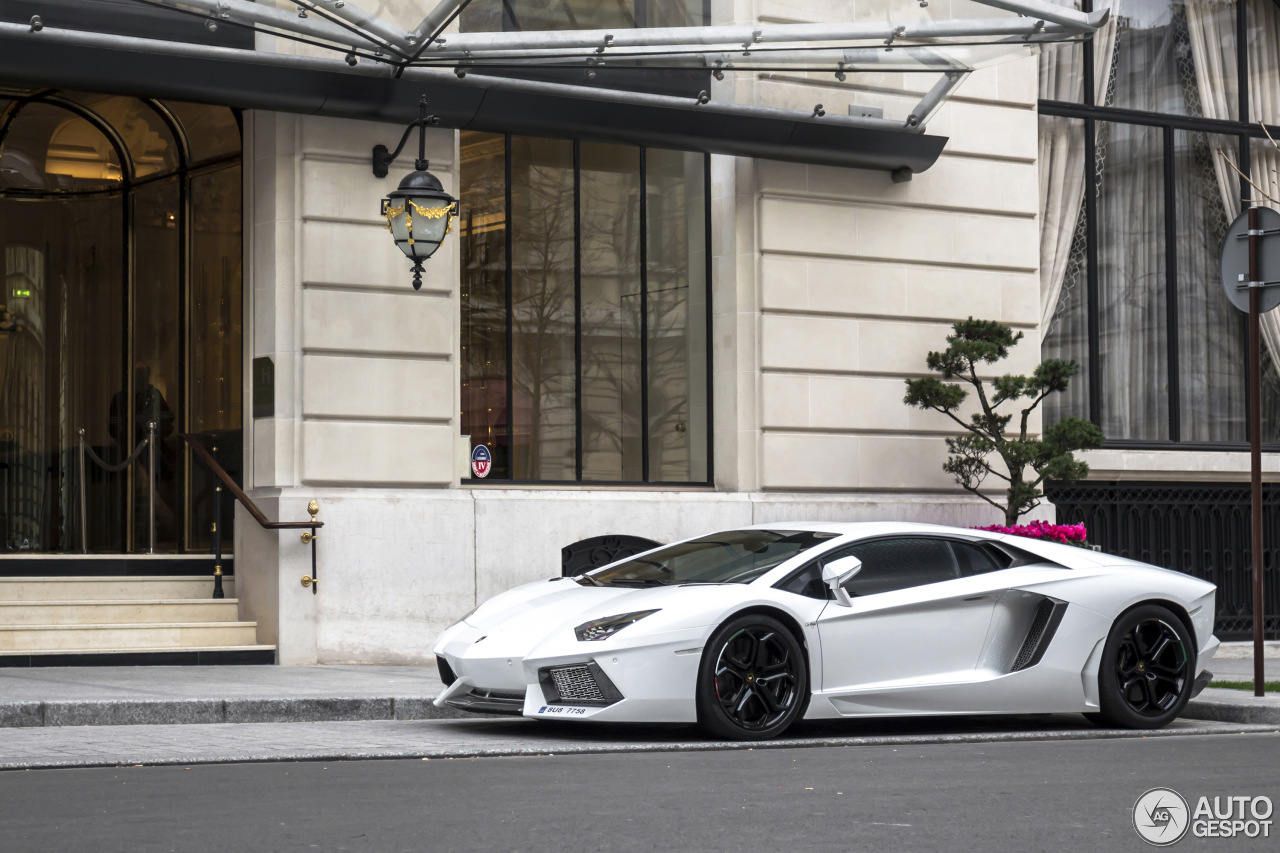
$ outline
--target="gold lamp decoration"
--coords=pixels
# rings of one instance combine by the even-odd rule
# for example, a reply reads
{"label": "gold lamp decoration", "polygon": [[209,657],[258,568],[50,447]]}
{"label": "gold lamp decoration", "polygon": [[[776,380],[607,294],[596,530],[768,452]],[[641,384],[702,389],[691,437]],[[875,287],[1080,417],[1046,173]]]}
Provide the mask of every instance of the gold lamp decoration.
{"label": "gold lamp decoration", "polygon": [[401,152],[413,128],[419,128],[419,150],[414,171],[403,179],[396,190],[381,201],[381,213],[398,247],[413,262],[414,290],[421,289],[422,263],[435,253],[451,229],[452,221],[457,212],[457,202],[444,189],[438,178],[428,171],[429,161],[425,159],[425,126],[439,123],[438,117],[426,113],[427,102],[424,95],[419,104],[420,118],[409,125],[395,152],[390,154],[384,145],[375,147],[373,154],[373,169],[376,176],[385,178],[389,166]]}

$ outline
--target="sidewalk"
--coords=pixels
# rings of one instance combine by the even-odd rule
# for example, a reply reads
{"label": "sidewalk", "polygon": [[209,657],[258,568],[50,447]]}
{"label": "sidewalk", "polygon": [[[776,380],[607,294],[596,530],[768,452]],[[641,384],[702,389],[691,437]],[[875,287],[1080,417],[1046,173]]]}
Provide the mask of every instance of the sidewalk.
{"label": "sidewalk", "polygon": [[470,719],[318,723],[53,727],[0,730],[0,771],[43,768],[366,759],[438,759],[510,756],[772,749],[1040,741],[1073,741],[1107,739],[1152,739],[1276,732],[1276,726],[1246,725],[1181,719],[1158,731],[1112,730],[1094,727],[1077,714],[1024,717],[983,717],[816,721],[799,723],[783,738],[764,742],[715,740],[689,725],[611,725],[475,716]]}
{"label": "sidewalk", "polygon": [[189,666],[166,667],[0,668],[0,727],[105,726],[148,724],[316,722],[335,721],[414,720],[471,716],[451,708],[435,708],[431,703],[442,687],[435,666]]}

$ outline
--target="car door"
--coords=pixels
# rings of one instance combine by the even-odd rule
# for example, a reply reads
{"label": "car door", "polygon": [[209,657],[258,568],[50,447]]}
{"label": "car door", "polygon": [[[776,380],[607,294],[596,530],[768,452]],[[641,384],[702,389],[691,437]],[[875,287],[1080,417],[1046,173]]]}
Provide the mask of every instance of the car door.
{"label": "car door", "polygon": [[899,536],[861,542],[824,556],[827,561],[853,555],[863,561],[860,573],[844,585],[853,603],[850,607],[831,600],[818,619],[823,656],[823,692],[858,691],[880,686],[896,689],[973,680],[981,655],[1004,573],[976,546],[934,537]]}

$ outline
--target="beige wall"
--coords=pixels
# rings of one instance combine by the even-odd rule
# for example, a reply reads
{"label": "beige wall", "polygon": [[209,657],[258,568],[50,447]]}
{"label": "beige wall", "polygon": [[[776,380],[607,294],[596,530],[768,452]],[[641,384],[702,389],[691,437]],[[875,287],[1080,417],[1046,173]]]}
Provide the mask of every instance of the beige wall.
{"label": "beige wall", "polygon": [[[379,215],[379,201],[412,167],[412,156],[404,154],[385,180],[371,174],[370,153],[375,143],[394,144],[402,128],[374,123],[257,112],[250,123],[253,143],[251,269],[251,357],[270,356],[276,365],[276,417],[251,421],[251,487],[318,485],[447,486],[455,482],[458,314],[456,240],[448,240],[427,264],[422,291],[412,290],[409,263],[394,246]],[[456,195],[455,133],[439,129],[429,134],[428,159],[447,190]]]}
{"label": "beige wall", "polygon": [[[1028,372],[1038,360],[1038,206],[1035,60],[1029,58],[973,73],[929,124],[928,133],[951,137],[938,163],[909,182],[896,183],[884,172],[722,158],[716,188],[734,186],[733,201],[717,199],[717,227],[717,404],[730,410],[718,424],[718,477],[726,486],[775,490],[943,492],[959,490],[941,467],[946,452],[943,437],[956,429],[946,417],[903,406],[904,378],[923,374],[926,351],[943,348],[951,321],[971,316],[1008,322],[1027,336],[998,372]],[[850,104],[881,106],[887,118],[904,118],[935,79],[933,75],[850,75],[845,84],[828,75],[772,73],[729,75],[716,87],[715,98],[807,110],[820,102],[828,113],[845,114]],[[739,23],[883,18],[889,9],[894,19],[950,15],[950,4],[932,3],[927,12],[911,4],[737,2],[720,5]],[[983,7],[955,5],[957,15]]]}

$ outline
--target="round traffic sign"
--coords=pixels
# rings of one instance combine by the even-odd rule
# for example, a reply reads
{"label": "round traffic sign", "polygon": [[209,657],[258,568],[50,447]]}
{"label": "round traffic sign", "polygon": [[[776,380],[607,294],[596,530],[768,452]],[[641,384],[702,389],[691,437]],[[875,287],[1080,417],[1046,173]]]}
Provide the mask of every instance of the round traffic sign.
{"label": "round traffic sign", "polygon": [[[1240,214],[1229,227],[1220,249],[1220,263],[1223,287],[1227,297],[1236,308],[1247,313],[1249,309],[1248,265],[1248,211]],[[1262,314],[1280,306],[1280,212],[1270,208],[1258,208],[1260,230],[1274,232],[1261,237],[1259,241],[1259,269],[1261,282],[1276,282],[1263,288],[1259,308]]]}

